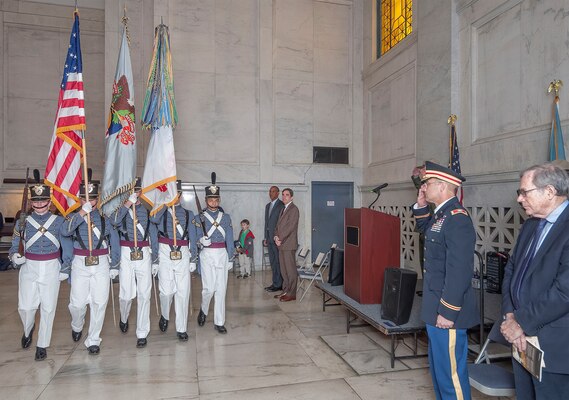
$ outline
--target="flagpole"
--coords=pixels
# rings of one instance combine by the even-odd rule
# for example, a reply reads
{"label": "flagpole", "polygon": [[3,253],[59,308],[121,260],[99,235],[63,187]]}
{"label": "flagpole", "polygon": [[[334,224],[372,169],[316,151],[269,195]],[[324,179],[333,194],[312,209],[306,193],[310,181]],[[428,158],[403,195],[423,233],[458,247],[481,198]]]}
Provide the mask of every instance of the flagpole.
{"label": "flagpole", "polygon": [[[86,203],[89,203],[89,192],[88,179],[87,156],[85,132],[86,131],[82,131],[82,138],[83,160],[83,173],[85,189],[85,199]],[[90,258],[92,255],[92,229],[91,222],[90,213],[87,213],[88,238],[88,242],[89,256]]]}
{"label": "flagpole", "polygon": [[449,167],[451,166],[452,162],[453,145],[452,128],[455,124],[457,117],[455,114],[450,114],[447,120],[447,123],[449,126]]}
{"label": "flagpole", "polygon": [[176,249],[177,246],[177,242],[176,223],[176,216],[175,205],[172,205],[172,220],[173,238],[173,244]]}

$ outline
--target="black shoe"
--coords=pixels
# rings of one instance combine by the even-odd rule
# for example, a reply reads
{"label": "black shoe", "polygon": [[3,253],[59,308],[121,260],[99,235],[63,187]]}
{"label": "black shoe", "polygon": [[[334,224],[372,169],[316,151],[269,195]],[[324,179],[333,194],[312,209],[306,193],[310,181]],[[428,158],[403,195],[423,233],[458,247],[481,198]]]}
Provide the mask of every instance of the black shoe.
{"label": "black shoe", "polygon": [[81,338],[82,334],[82,331],[78,332],[72,330],[72,338],[74,342],[78,342]]}
{"label": "black shoe", "polygon": [[281,291],[282,289],[282,287],[277,287],[273,286],[271,289],[267,289],[268,292],[272,292]]}
{"label": "black shoe", "polygon": [[247,279],[250,275],[251,274],[246,273],[243,275],[243,279]]}
{"label": "black shoe", "polygon": [[34,325],[30,331],[29,335],[26,338],[25,334],[22,336],[21,343],[22,348],[29,348],[30,344],[31,345],[33,334],[35,327],[35,323]]}
{"label": "black shoe", "polygon": [[168,327],[168,323],[169,321],[162,316],[161,315],[159,322],[159,328],[161,332],[166,332]]}
{"label": "black shoe", "polygon": [[265,291],[270,291],[276,287],[273,285],[271,285],[264,288]]}
{"label": "black shoe", "polygon": [[422,297],[423,293],[423,291],[421,290],[417,291],[416,293],[418,297]]}
{"label": "black shoe", "polygon": [[147,339],[145,338],[140,338],[136,340],[138,341],[137,342],[136,346],[137,348],[141,348],[146,347],[147,343]]}
{"label": "black shoe", "polygon": [[224,325],[218,326],[219,325],[214,325],[214,329],[220,333],[222,334],[226,334],[227,332],[227,330]]}
{"label": "black shoe", "polygon": [[119,322],[119,325],[121,332],[126,333],[127,333],[129,326],[128,321],[124,323],[123,323],[121,319]]}
{"label": "black shoe", "polygon": [[88,349],[90,355],[95,355],[99,354],[100,350],[100,347],[96,345],[91,345],[93,346],[89,346]]}
{"label": "black shoe", "polygon": [[200,308],[200,311],[197,320],[198,324],[200,327],[204,325],[206,320],[206,315]]}
{"label": "black shoe", "polygon": [[177,332],[177,336],[180,341],[188,341],[189,338],[187,333],[185,332]]}
{"label": "black shoe", "polygon": [[41,361],[46,359],[47,357],[47,352],[45,348],[40,347],[36,347],[35,360],[37,361]]}

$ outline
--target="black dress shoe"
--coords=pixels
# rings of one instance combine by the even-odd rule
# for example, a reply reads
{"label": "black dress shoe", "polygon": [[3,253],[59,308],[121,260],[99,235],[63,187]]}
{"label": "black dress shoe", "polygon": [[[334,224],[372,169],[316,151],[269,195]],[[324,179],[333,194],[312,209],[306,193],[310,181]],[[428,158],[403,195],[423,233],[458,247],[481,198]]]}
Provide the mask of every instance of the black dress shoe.
{"label": "black dress shoe", "polygon": [[276,287],[273,285],[271,285],[264,288],[265,291],[270,291],[274,288]]}
{"label": "black dress shoe", "polygon": [[41,361],[46,359],[47,357],[47,352],[45,348],[40,347],[36,347],[35,360],[37,361]]}
{"label": "black dress shoe", "polygon": [[136,346],[137,348],[141,348],[146,347],[147,343],[147,339],[145,338],[140,338],[136,340],[138,341],[137,342]]}
{"label": "black dress shoe", "polygon": [[100,347],[96,345],[91,345],[93,346],[89,346],[88,349],[90,355],[95,355],[99,354],[100,350]]}
{"label": "black dress shoe", "polygon": [[74,342],[78,342],[81,338],[82,334],[82,331],[77,332],[72,330],[72,338]]}
{"label": "black dress shoe", "polygon": [[180,341],[188,341],[189,338],[187,333],[185,332],[177,332],[177,336]]}
{"label": "black dress shoe", "polygon": [[128,321],[124,323],[123,323],[121,319],[119,322],[119,325],[121,332],[126,333],[128,330],[129,326]]}
{"label": "black dress shoe", "polygon": [[423,291],[421,290],[417,291],[416,293],[418,297],[422,297],[423,293]]}
{"label": "black dress shoe", "polygon": [[282,289],[282,287],[274,287],[273,285],[272,289],[267,289],[268,292],[272,292],[281,291]]}
{"label": "black dress shoe", "polygon": [[162,316],[161,315],[159,322],[159,328],[161,332],[166,332],[168,327],[168,323],[169,321]]}
{"label": "black dress shoe", "polygon": [[22,348],[29,348],[30,344],[31,345],[33,333],[35,328],[35,323],[34,325],[30,331],[29,335],[26,338],[25,333],[22,337],[21,342]]}
{"label": "black dress shoe", "polygon": [[206,314],[200,309],[197,320],[198,324],[200,327],[204,325],[206,320]]}
{"label": "black dress shoe", "polygon": [[227,330],[224,325],[218,326],[219,325],[214,325],[214,329],[220,333],[222,334],[226,334],[227,332]]}

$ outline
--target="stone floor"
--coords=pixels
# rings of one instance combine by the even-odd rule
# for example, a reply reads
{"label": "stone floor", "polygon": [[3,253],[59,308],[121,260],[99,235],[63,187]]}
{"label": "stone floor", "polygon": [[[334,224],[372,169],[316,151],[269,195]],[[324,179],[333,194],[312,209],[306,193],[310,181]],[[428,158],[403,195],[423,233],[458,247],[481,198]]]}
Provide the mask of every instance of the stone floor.
{"label": "stone floor", "polygon": [[[280,303],[262,289],[270,280],[270,273],[258,271],[254,277],[244,280],[229,275],[227,302],[227,336],[214,332],[211,314],[204,327],[198,328],[196,322],[201,284],[199,278],[192,279],[194,311],[189,326],[190,341],[178,343],[173,323],[166,334],[158,330],[158,317],[153,303],[151,318],[151,331],[146,348],[137,350],[135,334],[135,304],[130,320],[130,331],[124,335],[114,326],[110,301],[102,334],[101,354],[97,356],[90,356],[83,344],[72,342],[68,309],[69,285],[62,283],[48,360],[41,362],[34,362],[35,336],[32,348],[24,350],[19,346],[22,330],[17,308],[17,271],[0,272],[0,399],[138,399],[233,399],[323,399],[327,400],[372,399],[434,399],[427,361],[423,359],[397,361],[394,370],[389,367],[388,338],[370,328],[353,328],[348,336],[345,330],[345,311],[340,307],[333,307],[322,313],[320,292],[315,288],[302,302]],[[473,389],[473,399],[487,398]],[[118,297],[118,285],[114,285],[114,294]]]}

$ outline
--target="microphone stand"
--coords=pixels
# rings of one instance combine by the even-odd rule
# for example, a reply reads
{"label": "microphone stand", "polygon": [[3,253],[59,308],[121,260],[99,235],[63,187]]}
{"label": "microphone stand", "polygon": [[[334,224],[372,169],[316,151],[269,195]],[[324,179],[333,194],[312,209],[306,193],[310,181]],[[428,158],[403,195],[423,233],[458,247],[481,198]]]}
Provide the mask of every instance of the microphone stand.
{"label": "microphone stand", "polygon": [[380,196],[380,190],[377,190],[377,192],[375,192],[377,195],[375,199],[368,207],[369,209],[373,208],[371,207],[376,203]]}

